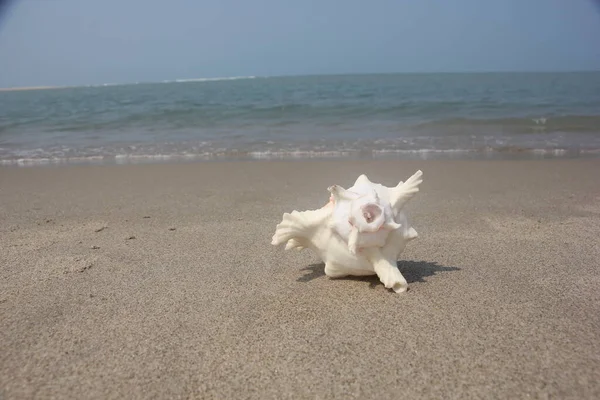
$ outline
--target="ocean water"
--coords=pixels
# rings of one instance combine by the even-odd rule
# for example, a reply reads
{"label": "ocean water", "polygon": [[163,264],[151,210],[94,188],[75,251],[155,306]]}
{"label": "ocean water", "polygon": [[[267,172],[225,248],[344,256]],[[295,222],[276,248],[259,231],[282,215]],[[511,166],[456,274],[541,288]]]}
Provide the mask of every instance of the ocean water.
{"label": "ocean water", "polygon": [[584,73],[387,74],[287,77],[249,77],[146,83],[0,92],[0,165],[27,165],[77,163],[128,163],[172,160],[267,159],[328,158],[534,157],[600,156],[600,72]]}

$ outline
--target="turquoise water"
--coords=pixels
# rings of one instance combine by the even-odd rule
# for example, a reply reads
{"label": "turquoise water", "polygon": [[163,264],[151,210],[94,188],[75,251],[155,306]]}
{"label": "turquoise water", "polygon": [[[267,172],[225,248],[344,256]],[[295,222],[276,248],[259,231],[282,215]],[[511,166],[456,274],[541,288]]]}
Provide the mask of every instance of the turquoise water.
{"label": "turquoise water", "polygon": [[66,88],[42,90],[0,92],[0,163],[21,165],[74,162],[101,162],[116,163],[185,159],[255,159],[331,157],[394,158],[445,156],[451,157],[524,155],[539,156],[595,155],[600,153],[600,73],[582,73],[399,74],[289,77],[257,77]]}

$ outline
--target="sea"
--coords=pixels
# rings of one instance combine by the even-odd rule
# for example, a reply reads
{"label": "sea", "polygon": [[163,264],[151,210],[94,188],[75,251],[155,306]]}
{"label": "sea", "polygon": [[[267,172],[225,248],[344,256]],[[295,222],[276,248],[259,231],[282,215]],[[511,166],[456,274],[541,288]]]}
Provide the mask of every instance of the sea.
{"label": "sea", "polygon": [[70,164],[120,164],[173,161],[305,159],[345,159],[511,158],[600,157],[600,72],[571,73],[462,73],[384,74],[272,77],[240,77],[178,80],[152,83],[108,84],[35,90],[0,91],[0,166],[24,166]]}

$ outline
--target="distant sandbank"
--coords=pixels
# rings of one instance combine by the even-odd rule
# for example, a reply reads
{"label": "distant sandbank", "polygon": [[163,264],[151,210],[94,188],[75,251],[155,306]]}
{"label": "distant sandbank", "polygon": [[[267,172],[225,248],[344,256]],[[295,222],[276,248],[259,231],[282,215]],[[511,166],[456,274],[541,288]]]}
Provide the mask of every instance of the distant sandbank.
{"label": "distant sandbank", "polygon": [[31,87],[20,87],[4,88],[0,88],[0,92],[11,91],[21,91],[38,90],[59,89],[64,87],[58,86],[33,86]]}

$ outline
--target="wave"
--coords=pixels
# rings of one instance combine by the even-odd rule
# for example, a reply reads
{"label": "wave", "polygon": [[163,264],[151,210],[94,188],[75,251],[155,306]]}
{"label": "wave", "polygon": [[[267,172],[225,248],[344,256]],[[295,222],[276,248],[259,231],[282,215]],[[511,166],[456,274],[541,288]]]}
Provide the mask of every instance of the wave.
{"label": "wave", "polygon": [[26,150],[20,149],[0,148],[0,166],[34,166],[80,164],[129,164],[167,162],[237,160],[293,160],[316,159],[387,159],[474,158],[529,158],[600,157],[600,146],[583,148],[551,145],[540,146],[540,142],[522,146],[508,143],[493,143],[474,145],[462,145],[456,142],[434,143],[426,140],[404,141],[406,140],[370,140],[305,143],[274,142],[270,141],[239,146],[229,146],[222,143],[204,142],[192,142],[119,145],[107,145],[99,147],[74,147],[58,146]]}
{"label": "wave", "polygon": [[257,76],[241,76],[206,78],[182,78],[161,82],[141,82],[124,85],[105,82],[98,88],[19,93],[0,93],[0,159],[9,164],[19,160],[79,160],[107,160],[168,159],[175,156],[184,159],[224,157],[275,158],[334,157],[343,152],[344,156],[401,157],[428,154],[497,154],[588,152],[600,147],[600,75],[517,78],[513,75],[473,76],[372,76],[271,78],[249,83],[242,83]]}
{"label": "wave", "polygon": [[243,80],[249,79],[253,79],[258,78],[255,76],[235,76],[231,77],[226,77],[204,78],[188,78],[184,79],[166,80],[162,83],[170,83],[177,82],[175,83],[196,82],[203,82],[220,81]]}
{"label": "wave", "polygon": [[541,116],[498,118],[434,118],[423,115],[382,115],[383,111],[361,107],[316,108],[300,104],[260,107],[251,105],[234,107],[218,104],[203,105],[181,104],[177,108],[145,111],[125,114],[99,115],[92,118],[72,118],[24,122],[0,123],[0,132],[16,130],[23,126],[29,126],[43,132],[116,132],[125,133],[129,130],[142,132],[195,130],[198,134],[210,131],[241,131],[251,129],[255,131],[284,128],[297,132],[292,134],[301,136],[310,131],[321,134],[326,138],[331,133],[339,134],[355,132],[361,129],[368,129],[371,137],[379,133],[385,136],[437,136],[448,135],[465,136],[476,135],[567,134],[571,133],[590,134],[600,134],[600,116],[588,115]]}
{"label": "wave", "polygon": [[254,160],[258,161],[281,160],[349,159],[422,159],[447,159],[451,158],[466,159],[505,159],[516,158],[523,159],[546,158],[587,157],[600,157],[600,149],[594,149],[575,151],[564,149],[523,148],[495,149],[430,149],[361,151],[341,151],[337,150],[321,151],[317,150],[275,151],[225,151],[213,153],[181,154],[119,154],[112,156],[37,157],[6,159],[0,159],[0,166],[11,167],[24,167],[70,165],[109,165],[140,164],[164,162],[237,161]]}
{"label": "wave", "polygon": [[563,116],[537,116],[516,118],[512,117],[508,118],[451,118],[425,122],[417,124],[414,128],[417,132],[428,131],[439,131],[447,133],[457,131],[467,134],[471,131],[484,133],[489,132],[501,132],[514,134],[525,133],[549,133],[553,132],[570,133],[583,133],[587,132],[592,133],[596,133],[600,132],[600,116],[592,115],[565,115]]}
{"label": "wave", "polygon": [[21,87],[9,89],[2,89],[7,91],[12,90],[31,90],[54,89],[67,89],[90,88],[115,87],[116,86],[128,86],[144,84],[163,83],[175,83],[198,82],[225,81],[252,79],[259,78],[256,76],[233,76],[231,77],[198,78],[175,79],[171,80],[164,80],[160,82],[152,81],[141,81],[117,83],[99,83],[78,85],[58,86],[25,87]]}

